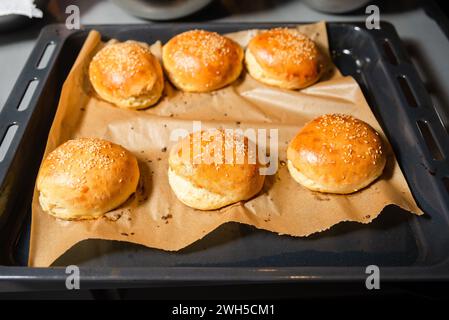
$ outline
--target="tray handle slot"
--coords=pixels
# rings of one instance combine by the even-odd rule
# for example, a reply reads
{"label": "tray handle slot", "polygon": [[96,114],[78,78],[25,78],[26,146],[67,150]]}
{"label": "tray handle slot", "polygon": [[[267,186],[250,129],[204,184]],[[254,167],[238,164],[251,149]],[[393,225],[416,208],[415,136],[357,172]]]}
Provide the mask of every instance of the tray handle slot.
{"label": "tray handle slot", "polygon": [[440,147],[437,142],[433,133],[427,121],[422,120],[418,120],[417,125],[426,144],[428,149],[431,154],[433,159],[439,161],[443,160],[444,158],[443,154]]}
{"label": "tray handle slot", "polygon": [[43,51],[37,64],[37,69],[41,70],[46,68],[54,52],[56,47],[56,43],[54,41],[50,41],[45,47],[44,51]]}
{"label": "tray handle slot", "polygon": [[5,133],[2,137],[2,139],[0,143],[0,164],[4,160],[9,148],[11,145],[18,129],[18,124],[11,124],[7,129]]}
{"label": "tray handle slot", "polygon": [[399,65],[397,56],[393,50],[393,49],[389,40],[389,39],[385,38],[383,42],[383,47],[387,60],[393,65]]}
{"label": "tray handle slot", "polygon": [[18,111],[23,111],[27,109],[30,103],[34,93],[39,83],[39,79],[35,78],[29,82],[27,87],[17,108]]}
{"label": "tray handle slot", "polygon": [[407,79],[405,75],[401,75],[397,77],[398,81],[403,94],[409,106],[414,108],[418,107],[418,104],[415,96],[411,88]]}
{"label": "tray handle slot", "polygon": [[0,111],[0,146],[2,151],[0,165],[0,188],[4,188],[7,177],[11,172],[14,162],[14,155],[21,146],[22,140],[27,124],[33,116],[35,110],[32,105],[38,103],[40,94],[52,70],[50,66],[56,58],[61,50],[64,41],[61,41],[57,28],[51,25],[44,28],[39,37],[36,45],[32,51],[26,63],[22,72],[19,76],[4,106]]}

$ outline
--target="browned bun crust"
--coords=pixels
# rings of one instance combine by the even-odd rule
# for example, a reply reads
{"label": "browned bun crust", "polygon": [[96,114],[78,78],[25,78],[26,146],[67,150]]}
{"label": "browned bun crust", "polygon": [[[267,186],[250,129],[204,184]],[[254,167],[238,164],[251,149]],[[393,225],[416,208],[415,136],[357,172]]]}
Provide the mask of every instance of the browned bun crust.
{"label": "browned bun crust", "polygon": [[139,178],[139,170],[136,158],[128,151],[119,145],[97,138],[80,138],[66,142],[48,154],[41,166],[37,180],[37,189],[39,193],[39,201],[43,210],[56,217],[69,220],[78,219],[91,219],[99,217],[105,213],[119,206],[129,198],[136,190]]}
{"label": "browned bun crust", "polygon": [[178,89],[190,92],[209,92],[223,87],[229,84],[238,78],[241,72],[244,53],[240,45],[232,40],[217,33],[201,30],[192,30],[177,35],[168,41],[163,47],[162,55],[163,65],[170,80]]}
{"label": "browned bun crust", "polygon": [[97,93],[101,98],[118,106],[123,108],[136,109],[143,109],[155,104],[160,98],[162,94],[164,85],[163,74],[160,64],[156,57],[152,54],[148,45],[144,43],[133,41],[126,41],[106,44],[93,58],[89,66],[89,75],[91,83]]}
{"label": "browned bun crust", "polygon": [[329,114],[318,117],[303,127],[290,143],[287,152],[290,172],[294,179],[309,189],[322,192],[346,194],[354,192],[368,185],[382,174],[386,161],[386,157],[381,139],[376,131],[366,123],[351,116],[339,114]]}
{"label": "browned bun crust", "polygon": [[[217,129],[216,134],[211,131],[204,131],[189,135],[172,148],[169,158],[169,182],[174,192],[182,202],[192,207],[204,210],[216,209],[232,203],[251,198],[261,190],[265,177],[259,173],[260,165],[254,153],[255,149],[254,144],[249,147],[250,141],[245,137],[227,133]],[[221,146],[221,153],[215,153],[214,143],[219,143],[220,139],[225,142]],[[226,148],[232,151],[232,158],[226,159]],[[197,144],[200,148],[196,149],[195,144],[201,137],[201,141]]]}
{"label": "browned bun crust", "polygon": [[275,28],[258,34],[250,41],[246,50],[245,60],[247,68],[251,76],[260,81],[266,84],[288,89],[300,89],[308,86],[314,83],[319,79],[321,72],[319,51],[315,43],[310,39],[295,29],[281,28]]}

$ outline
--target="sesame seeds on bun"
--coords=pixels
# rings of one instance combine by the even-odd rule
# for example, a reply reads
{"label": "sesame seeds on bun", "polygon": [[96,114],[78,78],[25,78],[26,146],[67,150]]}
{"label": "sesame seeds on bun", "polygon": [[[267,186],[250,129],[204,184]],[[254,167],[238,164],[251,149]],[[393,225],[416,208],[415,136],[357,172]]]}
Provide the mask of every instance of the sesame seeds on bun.
{"label": "sesame seeds on bun", "polygon": [[265,176],[261,175],[259,171],[260,165],[255,154],[255,147],[248,138],[234,133],[228,133],[221,130],[205,131],[190,134],[171,149],[169,157],[169,169],[168,173],[170,186],[180,201],[191,207],[202,210],[208,210],[217,209],[235,202],[249,199],[259,192],[263,185]]}
{"label": "sesame seeds on bun", "polygon": [[209,92],[223,87],[229,84],[238,78],[242,70],[243,50],[240,45],[232,40],[217,33],[203,30],[192,30],[177,35],[168,41],[163,47],[162,58],[164,68],[171,82],[180,90],[191,92]]}
{"label": "sesame seeds on bun", "polygon": [[125,42],[107,43],[93,58],[89,66],[89,76],[92,86],[101,98],[122,108],[133,109],[142,109],[154,105],[160,98],[163,92],[164,82],[162,69],[156,57],[152,54],[148,45],[144,43],[129,40]]}
{"label": "sesame seeds on bun", "polygon": [[348,194],[364,188],[381,175],[386,163],[386,157],[382,141],[378,133],[366,123],[349,115],[335,114],[326,114],[313,120],[303,127],[290,143],[287,150],[288,168],[293,178],[299,183],[312,190],[330,193]]}
{"label": "sesame seeds on bun", "polygon": [[139,170],[136,158],[124,148],[111,142],[96,138],[78,138],[80,139],[69,140],[48,154],[41,166],[37,180],[37,189],[39,193],[39,201],[43,210],[52,215],[62,219],[72,220],[97,218],[125,202],[136,190],[139,178]]}
{"label": "sesame seeds on bun", "polygon": [[316,82],[319,78],[321,73],[319,51],[315,43],[310,39],[295,29],[281,28],[277,28],[260,32],[249,42],[245,55],[245,60],[248,71],[252,77],[261,82],[270,85],[288,89],[300,89],[308,86]]}

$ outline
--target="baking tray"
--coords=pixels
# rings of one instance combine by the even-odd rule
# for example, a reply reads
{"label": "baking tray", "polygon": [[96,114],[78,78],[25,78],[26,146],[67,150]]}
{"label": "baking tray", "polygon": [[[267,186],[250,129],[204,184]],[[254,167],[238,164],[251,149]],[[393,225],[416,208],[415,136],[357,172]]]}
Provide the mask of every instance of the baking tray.
{"label": "baking tray", "polygon": [[[380,267],[382,280],[449,280],[449,138],[432,105],[430,98],[405,52],[393,25],[382,22],[380,30],[366,30],[363,23],[327,23],[331,51],[334,61],[344,75],[352,75],[358,81],[373,111],[389,138],[415,199],[427,215],[417,217],[394,206],[388,206],[383,214],[371,224],[341,223],[327,231],[304,238],[281,236],[236,223],[225,224],[201,240],[176,253],[162,251],[128,243],[99,240],[87,240],[78,244],[57,260],[53,268],[26,268],[29,240],[30,208],[33,185],[45,145],[47,136],[57,105],[61,87],[90,29],[99,30],[104,38],[131,39],[148,42],[165,41],[174,35],[186,30],[200,28],[224,33],[253,28],[269,28],[277,26],[291,26],[298,23],[168,23],[170,24],[105,25],[85,26],[80,30],[67,30],[64,25],[49,25],[42,30],[35,47],[0,115],[0,138],[5,137],[5,132],[14,125],[15,131],[8,148],[2,142],[0,153],[0,290],[49,289],[64,289],[66,276],[64,265],[75,264],[79,266],[83,288],[127,287],[189,283],[223,283],[303,281],[360,281],[366,278],[366,266],[374,264]],[[33,79],[34,93],[27,92]]]}

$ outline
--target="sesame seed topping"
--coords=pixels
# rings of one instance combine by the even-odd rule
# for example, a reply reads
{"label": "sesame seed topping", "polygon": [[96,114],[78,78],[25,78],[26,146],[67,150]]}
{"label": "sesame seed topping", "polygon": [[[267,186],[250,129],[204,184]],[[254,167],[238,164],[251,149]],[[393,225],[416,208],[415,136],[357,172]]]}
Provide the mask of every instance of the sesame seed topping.
{"label": "sesame seed topping", "polygon": [[249,163],[254,163],[256,160],[256,150],[249,147],[250,142],[244,135],[232,130],[218,129],[212,129],[190,134],[188,137],[190,144],[190,150],[183,150],[181,147],[178,151],[178,155],[184,158],[184,151],[190,151],[190,158],[189,162],[196,164],[203,163],[211,163],[215,165],[217,169],[223,165],[233,165]]}
{"label": "sesame seed topping", "polygon": [[146,74],[144,87],[151,87],[157,82],[157,76],[153,70],[154,66],[157,61],[151,52],[150,48],[146,44],[130,40],[123,42],[117,42],[106,44],[92,59],[90,67],[96,69],[96,72],[90,73],[91,80],[94,82],[102,81],[104,86],[108,86],[120,93],[125,90],[127,83],[133,79],[143,78],[142,73]]}
{"label": "sesame seed topping", "polygon": [[381,157],[383,150],[382,143],[377,132],[366,123],[349,115],[339,114],[326,114],[315,119],[305,126],[301,132],[304,136],[313,134],[316,140],[309,140],[312,148],[317,148],[316,151],[322,153],[323,151],[330,154],[333,153],[332,157],[336,157],[345,164],[352,165],[359,165],[363,162],[371,165],[376,165]]}
{"label": "sesame seed topping", "polygon": [[254,38],[257,42],[259,39],[261,46],[261,51],[268,65],[276,63],[274,61],[280,61],[287,64],[301,65],[304,61],[316,59],[318,55],[318,50],[314,42],[305,35],[295,29],[281,28],[277,28],[262,32]]}
{"label": "sesame seed topping", "polygon": [[[93,169],[97,170],[101,170],[106,172],[112,169],[116,164],[120,167],[123,163],[118,164],[115,158],[123,158],[126,154],[122,148],[108,141],[96,138],[78,138],[80,139],[69,140],[54,150],[47,156],[46,161],[52,164],[48,167],[53,171],[57,171],[58,173],[69,177],[73,187],[83,187],[91,177],[91,173]],[[124,180],[120,177],[117,181],[120,183]]]}
{"label": "sesame seed topping", "polygon": [[[168,54],[169,58],[176,63],[176,67],[195,77],[199,66],[206,67],[212,67],[211,71],[215,76],[220,77],[226,69],[225,63],[227,58],[234,60],[239,54],[240,47],[230,39],[220,35],[220,34],[203,30],[191,30],[178,35],[171,39],[167,45],[172,45]],[[207,83],[206,87],[211,86],[211,83]],[[171,49],[176,47],[176,51]]]}

